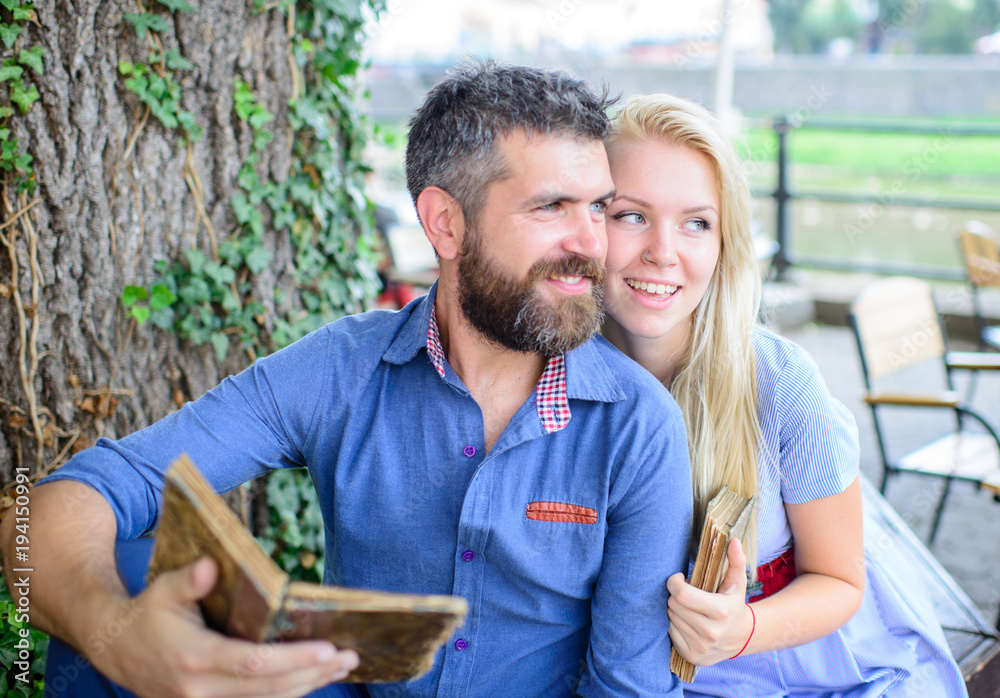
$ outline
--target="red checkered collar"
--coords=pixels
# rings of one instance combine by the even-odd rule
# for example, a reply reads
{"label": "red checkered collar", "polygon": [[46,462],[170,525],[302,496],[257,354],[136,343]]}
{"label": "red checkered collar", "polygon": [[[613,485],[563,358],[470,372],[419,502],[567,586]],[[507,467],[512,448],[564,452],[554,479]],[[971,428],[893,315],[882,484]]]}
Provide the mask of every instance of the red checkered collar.
{"label": "red checkered collar", "polygon": [[[558,432],[568,424],[571,416],[567,396],[565,358],[563,354],[549,359],[536,386],[536,409],[543,428],[548,433]],[[431,362],[439,375],[444,379],[445,373],[445,358],[440,339],[440,334],[436,318],[436,308],[432,308],[427,338],[427,351]]]}

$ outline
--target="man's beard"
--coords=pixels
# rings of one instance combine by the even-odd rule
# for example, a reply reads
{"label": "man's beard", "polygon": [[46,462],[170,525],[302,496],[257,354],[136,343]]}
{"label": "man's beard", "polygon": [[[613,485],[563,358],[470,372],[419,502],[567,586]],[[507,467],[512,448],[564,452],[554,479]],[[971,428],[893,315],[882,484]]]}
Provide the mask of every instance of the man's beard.
{"label": "man's beard", "polygon": [[[584,343],[599,329],[603,318],[603,287],[606,277],[605,267],[595,260],[572,257],[554,261],[541,260],[532,266],[523,280],[507,275],[496,261],[483,253],[479,231],[470,229],[464,242],[458,269],[459,284],[458,297],[461,308],[467,319],[488,341],[515,351],[550,357],[562,354]],[[553,302],[545,298],[539,287],[548,278],[561,275],[586,277],[591,283],[590,293],[566,297]]]}

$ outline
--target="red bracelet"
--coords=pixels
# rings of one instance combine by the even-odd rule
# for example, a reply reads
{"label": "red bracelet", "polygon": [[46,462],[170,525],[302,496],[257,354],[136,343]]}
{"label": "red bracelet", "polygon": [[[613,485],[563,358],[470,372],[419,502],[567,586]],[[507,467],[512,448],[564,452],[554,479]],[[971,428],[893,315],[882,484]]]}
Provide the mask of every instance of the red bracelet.
{"label": "red bracelet", "polygon": [[747,608],[751,611],[752,621],[752,627],[751,632],[747,639],[745,643],[738,653],[729,659],[734,659],[742,654],[748,645],[754,633],[756,624],[755,615],[751,605],[748,603],[746,603]]}

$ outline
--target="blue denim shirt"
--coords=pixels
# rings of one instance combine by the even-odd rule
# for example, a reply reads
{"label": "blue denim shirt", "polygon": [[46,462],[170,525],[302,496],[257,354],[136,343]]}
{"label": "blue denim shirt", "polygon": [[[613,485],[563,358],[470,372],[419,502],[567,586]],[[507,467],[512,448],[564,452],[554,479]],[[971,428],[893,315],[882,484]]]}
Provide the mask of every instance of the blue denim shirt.
{"label": "blue denim shirt", "polygon": [[[178,454],[187,451],[220,492],[276,467],[306,466],[317,488],[326,527],[326,583],[410,593],[457,594],[469,600],[467,623],[443,647],[431,672],[412,683],[369,686],[372,696],[558,696],[578,694],[592,696],[682,695],[679,683],[669,672],[665,579],[686,567],[692,503],[685,431],[678,407],[658,382],[601,338],[595,338],[565,356],[571,421],[558,433],[544,433],[532,396],[517,412],[487,455],[481,409],[449,365],[442,380],[427,357],[426,338],[435,292],[397,312],[377,311],[341,319],[255,364],[159,422],[118,441],[99,440],[48,479],[76,479],[100,490],[115,509],[120,538],[132,538],[153,530],[157,519],[163,471]],[[525,514],[532,502],[556,502],[596,510],[593,523],[538,520]]]}

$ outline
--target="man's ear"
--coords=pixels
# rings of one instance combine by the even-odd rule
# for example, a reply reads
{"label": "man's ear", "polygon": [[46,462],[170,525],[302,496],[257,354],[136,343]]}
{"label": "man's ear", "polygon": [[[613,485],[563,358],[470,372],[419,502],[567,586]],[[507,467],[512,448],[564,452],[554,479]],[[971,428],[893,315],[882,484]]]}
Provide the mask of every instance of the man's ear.
{"label": "man's ear", "polygon": [[421,191],[416,202],[416,209],[426,235],[440,258],[448,260],[455,259],[461,249],[465,230],[464,217],[461,207],[453,197],[440,187],[430,186]]}

